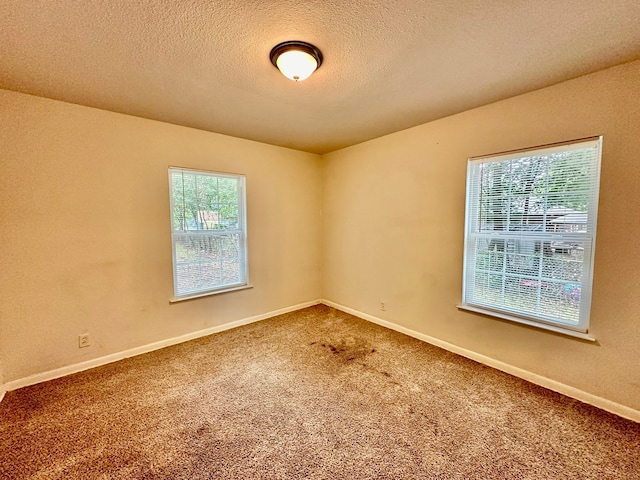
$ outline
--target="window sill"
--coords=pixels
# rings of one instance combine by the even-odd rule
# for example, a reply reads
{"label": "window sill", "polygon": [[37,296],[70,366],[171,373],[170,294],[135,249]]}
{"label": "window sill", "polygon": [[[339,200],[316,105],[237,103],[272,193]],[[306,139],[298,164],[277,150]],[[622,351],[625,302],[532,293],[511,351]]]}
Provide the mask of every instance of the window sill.
{"label": "window sill", "polygon": [[253,285],[249,284],[245,284],[247,285],[242,285],[219,290],[202,292],[196,293],[191,295],[187,295],[179,297],[174,297],[169,300],[169,303],[176,303],[193,299],[226,293],[253,288]]}
{"label": "window sill", "polygon": [[514,322],[542,329],[592,342],[596,342],[598,340],[587,333],[568,329],[548,324],[542,323],[497,312],[468,305],[456,305],[459,310],[465,310]]}

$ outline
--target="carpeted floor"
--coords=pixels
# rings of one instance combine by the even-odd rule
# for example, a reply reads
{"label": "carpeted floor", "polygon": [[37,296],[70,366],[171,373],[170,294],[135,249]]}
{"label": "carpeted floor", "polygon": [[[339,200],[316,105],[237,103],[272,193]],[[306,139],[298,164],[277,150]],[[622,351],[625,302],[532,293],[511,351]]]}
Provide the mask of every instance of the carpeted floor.
{"label": "carpeted floor", "polygon": [[74,375],[8,393],[0,406],[0,479],[509,479],[640,479],[640,424],[633,423],[424,343],[324,306],[316,306]]}

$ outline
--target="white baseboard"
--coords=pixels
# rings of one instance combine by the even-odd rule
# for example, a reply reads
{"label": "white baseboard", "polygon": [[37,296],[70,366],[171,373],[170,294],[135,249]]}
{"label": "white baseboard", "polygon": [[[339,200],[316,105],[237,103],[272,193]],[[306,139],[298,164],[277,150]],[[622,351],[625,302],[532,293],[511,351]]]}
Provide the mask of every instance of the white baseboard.
{"label": "white baseboard", "polygon": [[124,351],[75,364],[36,374],[8,382],[0,386],[0,402],[5,392],[14,390],[86,370],[96,367],[170,346],[205,336],[231,329],[304,308],[322,303],[320,299],[311,301],[272,311],[190,333],[130,349]]}
{"label": "white baseboard", "polygon": [[360,318],[418,339],[449,351],[523,379],[535,384],[565,395],[635,422],[640,422],[640,411],[589,393],[562,383],[475,352],[404,327],[331,301],[323,299],[321,303]]}

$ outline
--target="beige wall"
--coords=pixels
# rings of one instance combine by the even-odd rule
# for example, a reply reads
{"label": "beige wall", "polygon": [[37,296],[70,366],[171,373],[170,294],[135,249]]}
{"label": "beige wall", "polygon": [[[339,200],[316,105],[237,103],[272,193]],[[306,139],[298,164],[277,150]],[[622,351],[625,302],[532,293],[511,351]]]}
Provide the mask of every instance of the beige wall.
{"label": "beige wall", "polygon": [[[6,382],[124,350],[321,298],[320,253],[321,160],[319,156],[201,131],[0,90],[0,155],[2,166],[0,181],[0,229],[2,236],[0,290],[0,353]],[[172,165],[247,174],[248,229],[251,289],[172,304],[172,277],[167,166]],[[77,345],[77,335],[88,330],[93,345],[81,351]]]}
{"label": "beige wall", "polygon": [[[640,168],[640,62],[635,62],[406,130],[326,155],[323,186],[323,298],[368,314],[635,409],[640,409]],[[467,157],[601,134],[604,139],[592,309],[591,330],[599,342],[592,343],[458,310],[461,294],[466,163]],[[387,311],[379,311],[380,300],[387,303]]]}

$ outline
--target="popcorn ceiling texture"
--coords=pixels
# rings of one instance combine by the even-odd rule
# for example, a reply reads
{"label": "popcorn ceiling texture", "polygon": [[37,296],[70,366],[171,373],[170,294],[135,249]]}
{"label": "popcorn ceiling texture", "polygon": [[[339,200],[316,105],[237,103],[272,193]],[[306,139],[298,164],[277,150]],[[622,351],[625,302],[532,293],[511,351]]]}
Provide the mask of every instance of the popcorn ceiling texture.
{"label": "popcorn ceiling texture", "polygon": [[323,306],[316,306],[6,394],[0,413],[0,479],[339,479],[640,479],[640,424],[628,421],[414,339]]}
{"label": "popcorn ceiling texture", "polygon": [[[275,0],[271,1],[149,0],[138,1],[4,0],[0,6],[0,88],[22,92],[317,153],[323,153],[640,57],[640,3],[635,0],[592,0],[523,2],[419,0],[405,1],[361,0],[356,2]],[[278,42],[294,39],[309,41],[322,49],[326,62],[309,80],[295,85],[279,74],[269,61],[269,51]]]}

